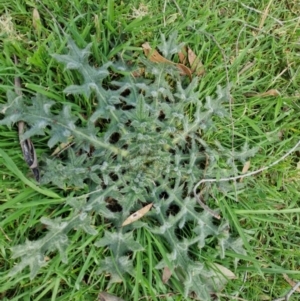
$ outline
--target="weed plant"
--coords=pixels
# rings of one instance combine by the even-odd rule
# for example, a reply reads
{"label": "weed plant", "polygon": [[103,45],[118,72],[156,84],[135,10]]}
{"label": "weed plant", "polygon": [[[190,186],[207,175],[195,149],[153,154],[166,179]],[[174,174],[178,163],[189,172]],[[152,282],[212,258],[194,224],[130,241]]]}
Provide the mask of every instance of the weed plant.
{"label": "weed plant", "polygon": [[[3,82],[1,86],[1,162],[2,166],[1,213],[1,293],[4,300],[94,300],[99,290],[108,290],[128,300],[146,298],[154,300],[188,300],[196,295],[203,300],[210,300],[213,292],[222,300],[230,300],[239,294],[250,301],[281,296],[290,288],[282,278],[283,272],[296,279],[299,274],[297,270],[298,190],[297,156],[286,159],[269,172],[234,183],[204,185],[198,190],[208,205],[218,210],[222,218],[219,222],[198,205],[191,190],[201,178],[220,178],[239,174],[249,160],[253,169],[270,164],[289,150],[295,143],[295,137],[299,133],[297,95],[298,68],[296,22],[292,22],[297,6],[273,3],[264,22],[261,15],[248,7],[264,12],[268,4],[262,2],[259,7],[231,2],[227,5],[209,2],[200,8],[193,1],[188,5],[167,5],[165,13],[157,14],[153,4],[143,7],[133,2],[133,8],[110,1],[98,6],[89,3],[49,4],[49,8],[71,37],[68,41],[43,9],[38,6],[42,22],[32,30],[29,15],[33,3],[7,6],[18,31],[2,34],[1,74]],[[207,73],[200,79],[194,78],[191,82],[170,65],[152,63],[143,57],[139,45],[147,40],[168,56],[174,55],[171,50],[182,42],[189,44],[203,61]],[[42,176],[41,185],[28,178],[26,165],[21,157],[15,125],[20,120],[25,121],[29,128],[22,138],[31,137],[36,147]],[[151,202],[153,208],[139,220],[127,226],[121,226],[130,215]],[[228,280],[219,272],[220,266],[231,269],[238,278],[221,291]],[[13,93],[13,79],[17,74],[24,84],[23,98]],[[164,24],[163,33],[168,44],[161,43],[156,24]],[[162,276],[167,267],[173,273],[167,284],[163,283]],[[50,154],[64,142],[69,146],[56,155]],[[260,96],[269,89],[277,89],[281,94]],[[141,77],[132,76],[137,68],[145,68]],[[12,54],[19,56],[20,65],[13,66]],[[174,40],[173,27],[177,27],[178,35]],[[136,17],[147,7],[146,15]],[[43,20],[52,25],[43,26]]]}
{"label": "weed plant", "polygon": [[[213,116],[225,117],[229,115],[223,104],[230,102],[230,87],[218,87],[216,96],[200,100],[197,77],[185,84],[176,67],[169,64],[159,64],[140,59],[144,69],[143,77],[134,78],[131,71],[123,62],[115,61],[96,68],[89,64],[88,59],[92,43],[80,50],[72,40],[68,40],[69,53],[64,55],[52,55],[55,59],[65,65],[66,70],[76,70],[82,77],[81,84],[68,86],[64,91],[68,95],[82,95],[96,104],[93,114],[80,122],[73,112],[71,104],[66,104],[60,109],[53,109],[55,102],[40,94],[27,100],[9,90],[7,94],[8,103],[0,106],[0,111],[5,115],[0,124],[10,127],[17,122],[24,121],[29,127],[21,137],[23,141],[36,135],[47,135],[49,148],[64,143],[73,142],[63,156],[44,159],[41,174],[41,184],[52,184],[67,192],[66,204],[72,208],[68,215],[53,219],[42,217],[41,221],[49,231],[38,240],[27,240],[25,244],[12,247],[13,258],[20,258],[20,262],[14,266],[8,276],[14,276],[29,265],[32,280],[42,267],[46,265],[46,255],[50,252],[58,251],[63,263],[68,264],[68,235],[75,230],[98,236],[98,224],[111,224],[105,229],[104,236],[95,242],[96,247],[109,247],[110,253],[100,263],[97,273],[110,273],[110,283],[121,282],[125,272],[135,277],[133,260],[135,253],[146,250],[135,238],[137,228],[159,236],[166,249],[156,268],[160,269],[169,268],[176,280],[182,281],[185,298],[193,292],[203,300],[210,300],[210,294],[219,290],[223,283],[214,269],[204,261],[200,261],[189,253],[203,253],[205,258],[207,242],[214,257],[224,259],[226,249],[245,255],[241,240],[230,237],[227,221],[223,220],[218,226],[208,211],[201,212],[193,193],[194,186],[205,173],[212,178],[218,171],[216,160],[220,158],[227,160],[227,170],[223,170],[222,176],[238,172],[236,161],[243,163],[256,152],[246,146],[232,156],[231,150],[211,148],[201,137],[201,133],[214,127]],[[123,226],[124,221],[133,213],[150,203],[154,205],[146,220]],[[166,57],[171,56],[178,47],[175,43],[177,34],[173,33],[168,40],[163,36],[163,42],[159,47]],[[91,221],[96,212],[99,216],[96,221]],[[209,164],[203,164],[206,153]],[[230,191],[229,185],[222,188]],[[117,79],[110,81],[111,76]]]}

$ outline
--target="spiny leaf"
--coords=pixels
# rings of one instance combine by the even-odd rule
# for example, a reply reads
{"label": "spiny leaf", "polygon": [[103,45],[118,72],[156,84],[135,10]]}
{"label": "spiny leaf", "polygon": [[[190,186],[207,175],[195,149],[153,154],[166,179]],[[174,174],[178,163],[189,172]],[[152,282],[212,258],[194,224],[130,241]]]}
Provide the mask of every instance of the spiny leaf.
{"label": "spiny leaf", "polygon": [[66,69],[73,70],[78,70],[82,74],[84,83],[81,85],[71,85],[63,91],[68,94],[82,94],[89,97],[93,91],[96,93],[98,101],[101,101],[104,105],[104,103],[109,104],[106,100],[104,96],[105,90],[102,86],[102,82],[109,74],[108,68],[113,63],[109,62],[99,68],[94,68],[88,64],[88,58],[90,54],[90,49],[93,44],[89,44],[83,49],[78,48],[73,40],[68,41],[69,54],[63,55],[58,55],[56,54],[52,55],[56,60],[66,65]]}
{"label": "spiny leaf", "polygon": [[139,243],[135,241],[133,237],[133,233],[131,232],[123,234],[120,229],[120,231],[118,232],[112,232],[105,231],[105,233],[104,237],[97,241],[95,244],[97,247],[106,246],[108,245],[112,251],[116,256],[122,256],[128,251],[140,251],[144,249]]}
{"label": "spiny leaf", "polygon": [[177,53],[181,50],[184,45],[184,43],[178,44],[177,40],[178,34],[175,30],[166,40],[166,38],[164,34],[161,34],[161,38],[162,42],[158,46],[159,49],[165,57],[169,59],[173,54]]}
{"label": "spiny leaf", "polygon": [[100,273],[106,272],[110,274],[110,281],[109,285],[113,284],[114,283],[118,283],[123,281],[123,275],[129,274],[133,276],[134,276],[134,270],[132,260],[125,256],[115,258],[113,257],[106,257],[102,262],[101,260],[100,266],[96,272],[98,274],[102,274]]}
{"label": "spiny leaf", "polygon": [[[10,271],[8,275],[10,277],[12,277],[19,273],[25,268],[29,265],[30,271],[30,278],[31,280],[37,276],[39,270],[47,264],[44,258],[43,254],[38,253],[34,254],[35,253],[29,253],[31,254],[23,255],[21,261],[13,267]],[[11,250],[14,251],[14,249]]]}
{"label": "spiny leaf", "polygon": [[87,60],[90,54],[90,49],[93,45],[91,43],[86,46],[86,48],[82,49],[78,48],[74,41],[70,38],[68,41],[69,54],[63,55],[53,54],[52,57],[53,57],[58,61],[65,64],[66,65],[66,69],[78,69],[80,68],[87,63]]}
{"label": "spiny leaf", "polygon": [[1,125],[5,125],[10,128],[11,128],[12,125],[21,120],[22,120],[25,109],[24,101],[23,96],[18,96],[15,92],[8,90],[7,93],[7,103],[5,104],[0,104],[0,113],[6,115],[6,117],[1,120],[0,119],[0,123]]}

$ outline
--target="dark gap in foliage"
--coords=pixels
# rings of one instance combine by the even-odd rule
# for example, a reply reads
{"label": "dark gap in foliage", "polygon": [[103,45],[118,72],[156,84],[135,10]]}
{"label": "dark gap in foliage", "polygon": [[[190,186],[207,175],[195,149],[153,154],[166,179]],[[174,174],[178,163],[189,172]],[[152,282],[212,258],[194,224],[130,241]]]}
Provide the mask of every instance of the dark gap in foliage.
{"label": "dark gap in foliage", "polygon": [[95,227],[103,225],[105,217],[104,219],[104,217],[99,215],[95,215],[94,220],[94,227]]}
{"label": "dark gap in foliage", "polygon": [[199,248],[197,248],[196,244],[189,246],[188,249],[187,253],[189,258],[193,260],[194,260],[198,261],[199,259],[199,254],[201,251],[199,253]]}
{"label": "dark gap in foliage", "polygon": [[[195,206],[195,208],[194,208],[197,213],[199,213],[203,212],[203,208],[199,205],[200,206]],[[191,196],[193,196],[192,192],[190,195]]]}
{"label": "dark gap in foliage", "polygon": [[130,127],[131,125],[131,121],[129,119],[128,121],[124,123],[125,127]]}
{"label": "dark gap in foliage", "polygon": [[127,150],[128,148],[128,144],[124,144],[122,147],[122,149]]}
{"label": "dark gap in foliage", "polygon": [[164,112],[162,111],[160,111],[158,118],[159,121],[164,121],[166,116]]}
{"label": "dark gap in foliage", "polygon": [[106,206],[110,211],[115,212],[122,212],[123,208],[122,207],[116,199],[109,197],[105,199],[105,201],[107,204]]}
{"label": "dark gap in foliage", "polygon": [[166,212],[167,216],[173,215],[171,216],[173,216],[177,215],[180,210],[180,207],[179,206],[175,204],[171,204],[168,208]]}
{"label": "dark gap in foliage", "polygon": [[131,93],[132,92],[128,89],[124,90],[121,94],[122,97],[127,98]]}
{"label": "dark gap in foliage", "polygon": [[118,103],[120,104],[115,104],[111,105],[115,108],[113,109],[117,111],[119,110],[122,110],[123,104],[124,103]]}
{"label": "dark gap in foliage", "polygon": [[184,149],[188,151],[190,150],[193,142],[193,138],[192,138],[189,136],[187,136],[185,140],[186,142]]}
{"label": "dark gap in foliage", "polygon": [[89,273],[85,273],[82,279],[82,283],[86,285],[89,285],[91,280],[92,283],[93,281],[93,279],[91,277],[91,273],[94,271],[86,271]]}
{"label": "dark gap in foliage", "polygon": [[[177,150],[174,148],[170,148],[168,152],[172,155],[175,155]],[[172,162],[173,164],[173,161]]]}
{"label": "dark gap in foliage", "polygon": [[175,180],[171,179],[169,179],[169,183],[168,186],[170,189],[174,189],[175,187]]}
{"label": "dark gap in foliage", "polygon": [[119,178],[117,174],[113,173],[110,173],[109,176],[111,179],[111,180],[116,182]]}
{"label": "dark gap in foliage", "polygon": [[[216,226],[220,226],[222,222],[222,221],[223,220],[214,218],[213,220],[212,218],[212,224]],[[229,226],[225,228],[228,228],[229,231]]]}
{"label": "dark gap in foliage", "polygon": [[106,82],[107,84],[106,88],[114,91],[118,90],[118,87],[110,83],[113,81],[120,78],[120,74],[119,73],[115,73],[115,72],[111,70],[109,74],[109,75],[105,81],[104,79],[105,84]]}
{"label": "dark gap in foliage", "polygon": [[134,109],[134,106],[127,104],[122,104],[121,109],[124,111],[128,111]]}
{"label": "dark gap in foliage", "polygon": [[168,199],[169,195],[166,191],[162,191],[161,193],[160,191],[159,198],[159,199],[163,200],[164,199]]}
{"label": "dark gap in foliage", "polygon": [[90,159],[92,157],[95,150],[95,147],[91,145],[90,146],[88,153],[87,151],[87,155]]}
{"label": "dark gap in foliage", "polygon": [[133,255],[133,252],[129,250],[126,252],[124,252],[124,255],[132,259]]}
{"label": "dark gap in foliage", "polygon": [[182,193],[180,197],[183,199],[188,195],[188,187],[187,183],[185,183],[183,184]]}
{"label": "dark gap in foliage", "polygon": [[114,133],[110,136],[109,141],[111,144],[115,144],[120,140],[121,136],[119,133],[116,132]]}
{"label": "dark gap in foliage", "polygon": [[96,119],[98,120],[94,123],[95,127],[99,127],[101,130],[101,131],[105,132],[105,130],[110,121],[110,119],[104,119],[98,118],[100,119]]}
{"label": "dark gap in foliage", "polygon": [[177,227],[175,231],[175,234],[178,239],[182,240],[184,238],[191,238],[191,231],[192,233],[191,229],[193,225],[193,223],[186,222],[183,226],[182,228]]}
{"label": "dark gap in foliage", "polygon": [[200,163],[198,159],[197,162],[199,164],[199,168],[205,171],[206,165],[206,163],[207,165],[206,160],[201,160]]}
{"label": "dark gap in foliage", "polygon": [[44,237],[44,234],[48,233],[48,227],[46,225],[42,224],[39,224],[37,225],[28,229],[30,230],[27,232],[27,236],[28,240],[36,240],[40,238]]}
{"label": "dark gap in foliage", "polygon": [[183,229],[177,228],[174,230],[174,233],[176,237],[179,241],[180,243],[184,237],[184,231],[181,230]]}
{"label": "dark gap in foliage", "polygon": [[108,77],[104,79],[103,78],[102,85],[103,89],[106,91],[112,90],[113,91],[117,90],[117,87],[113,87],[113,84],[112,86],[111,81],[109,77]]}

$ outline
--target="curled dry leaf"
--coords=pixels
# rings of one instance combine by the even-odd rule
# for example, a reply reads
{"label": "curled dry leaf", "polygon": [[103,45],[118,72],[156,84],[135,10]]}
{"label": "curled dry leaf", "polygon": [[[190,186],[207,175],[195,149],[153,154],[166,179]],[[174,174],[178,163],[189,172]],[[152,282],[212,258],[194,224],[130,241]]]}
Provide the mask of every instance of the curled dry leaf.
{"label": "curled dry leaf", "polygon": [[181,74],[187,75],[190,79],[191,81],[192,77],[192,74],[191,69],[182,64],[178,63],[175,65],[181,70]]}
{"label": "curled dry leaf", "polygon": [[153,204],[154,203],[151,203],[141,209],[137,211],[131,215],[123,222],[122,226],[125,226],[130,224],[138,220],[144,216],[151,208]]}
{"label": "curled dry leaf", "polygon": [[113,295],[109,294],[105,292],[100,292],[98,296],[98,301],[124,301],[124,300],[120,298]]}
{"label": "curled dry leaf", "polygon": [[205,72],[204,67],[201,61],[200,60],[192,50],[192,49],[188,47],[188,60],[191,67],[191,70],[193,74],[194,72],[197,76],[201,76]]}
{"label": "curled dry leaf", "polygon": [[181,74],[186,75],[191,79],[192,78],[192,74],[191,69],[180,63],[175,63],[165,58],[156,50],[151,48],[150,44],[147,42],[145,42],[142,46],[144,53],[148,58],[150,61],[158,63],[163,63],[175,65],[179,69]]}
{"label": "curled dry leaf", "polygon": [[161,55],[159,54],[157,50],[151,48],[150,44],[148,42],[144,42],[146,43],[142,44],[143,49],[144,53],[149,59],[150,61],[158,63],[166,63],[173,64],[173,62],[169,60],[168,60]]}
{"label": "curled dry leaf", "polygon": [[[250,163],[251,165],[250,161],[249,161],[245,162],[245,163],[242,170],[242,174],[243,174],[247,173],[250,167]],[[243,178],[240,178],[240,182],[244,181],[243,180]]]}

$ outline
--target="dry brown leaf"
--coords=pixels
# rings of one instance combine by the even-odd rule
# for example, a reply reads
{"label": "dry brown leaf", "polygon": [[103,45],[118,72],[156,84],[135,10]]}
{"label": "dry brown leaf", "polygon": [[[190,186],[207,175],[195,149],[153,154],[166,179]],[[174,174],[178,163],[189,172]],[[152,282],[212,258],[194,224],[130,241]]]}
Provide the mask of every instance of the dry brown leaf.
{"label": "dry brown leaf", "polygon": [[182,49],[182,51],[178,52],[178,55],[180,63],[184,64],[185,66],[187,62],[187,48],[185,45]]}
{"label": "dry brown leaf", "polygon": [[35,7],[33,10],[32,21],[32,23],[34,28],[37,29],[38,23],[37,25],[38,21],[40,24],[40,16],[38,11]]}
{"label": "dry brown leaf", "polygon": [[195,53],[194,53],[190,47],[188,47],[188,60],[192,70],[194,70],[195,66],[197,62],[196,63],[197,57]]}
{"label": "dry brown leaf", "polygon": [[258,95],[262,97],[273,96],[279,96],[280,94],[278,90],[274,89],[271,89],[266,92],[260,94]]}
{"label": "dry brown leaf", "polygon": [[191,81],[192,79],[192,74],[191,69],[182,64],[178,63],[175,65],[180,69],[182,74],[187,75],[190,79]]}
{"label": "dry brown leaf", "polygon": [[39,36],[41,33],[41,20],[40,15],[37,9],[35,8],[33,9],[32,20],[32,25],[35,30]]}
{"label": "dry brown leaf", "polygon": [[271,89],[265,92],[259,93],[246,93],[245,96],[252,97],[265,97],[272,96],[277,97],[275,96],[280,96],[280,92],[278,90],[274,89]]}
{"label": "dry brown leaf", "polygon": [[246,173],[249,169],[250,167],[250,161],[247,161],[247,163],[246,161],[242,170],[242,174]]}
{"label": "dry brown leaf", "polygon": [[190,81],[192,77],[191,76],[192,72],[191,72],[190,68],[189,68],[182,64],[175,63],[165,58],[156,50],[151,48],[150,44],[147,42],[145,42],[142,46],[144,53],[148,58],[150,61],[158,63],[165,63],[170,64],[178,66],[177,67],[181,72],[181,74],[187,75],[190,79]]}
{"label": "dry brown leaf", "polygon": [[138,220],[144,216],[151,208],[153,204],[154,203],[151,203],[137,211],[129,216],[123,223],[122,226],[125,226],[130,224]]}
{"label": "dry brown leaf", "polygon": [[212,264],[222,273],[222,275],[229,279],[236,279],[236,275],[231,271],[225,267],[219,264],[215,263]]}
{"label": "dry brown leaf", "polygon": [[167,283],[171,276],[172,276],[172,272],[168,267],[164,267],[163,272],[162,279],[163,283]]}
{"label": "dry brown leaf", "polygon": [[191,70],[193,74],[194,72],[197,76],[201,76],[205,72],[204,67],[202,63],[196,55],[192,50],[192,49],[188,47],[188,60],[191,67]]}
{"label": "dry brown leaf", "polygon": [[[290,287],[294,287],[296,284],[293,280],[289,278],[287,274],[283,274],[284,279],[292,286]],[[300,288],[297,288],[296,291],[300,293]]]}
{"label": "dry brown leaf", "polygon": [[[242,174],[248,173],[246,172],[249,170],[251,162],[250,164],[250,161],[248,161],[246,162],[245,163],[242,170]],[[243,180],[243,176],[241,179],[240,177],[240,182],[244,181]]]}
{"label": "dry brown leaf", "polygon": [[120,298],[113,295],[109,294],[105,292],[100,292],[102,293],[99,293],[98,297],[98,301],[124,301],[124,300]]}
{"label": "dry brown leaf", "polygon": [[164,63],[175,64],[172,61],[168,60],[158,53],[158,51],[154,49],[153,50],[147,41],[146,43],[142,44],[143,50],[144,50],[144,54],[147,56],[150,61],[160,63]]}
{"label": "dry brown leaf", "polygon": [[186,62],[186,58],[184,54],[182,53],[184,52],[178,52],[178,55],[180,63],[184,64]]}

